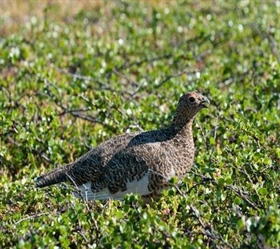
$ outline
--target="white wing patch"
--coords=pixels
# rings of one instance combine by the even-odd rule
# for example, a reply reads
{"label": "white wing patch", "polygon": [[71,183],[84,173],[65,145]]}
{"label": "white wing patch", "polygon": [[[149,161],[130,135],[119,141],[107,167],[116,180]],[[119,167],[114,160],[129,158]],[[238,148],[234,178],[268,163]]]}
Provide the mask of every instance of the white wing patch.
{"label": "white wing patch", "polygon": [[149,180],[149,176],[150,172],[149,171],[139,180],[135,180],[131,182],[127,182],[127,190],[118,192],[113,194],[107,189],[109,188],[105,188],[96,193],[92,192],[91,187],[91,182],[88,182],[85,184],[78,186],[79,190],[79,193],[74,193],[75,197],[84,199],[85,200],[104,200],[111,199],[122,200],[126,194],[133,193],[141,195],[147,195],[151,193],[148,189]]}
{"label": "white wing patch", "polygon": [[80,189],[76,192],[74,192],[74,196],[78,198],[86,200],[86,201],[91,200],[103,200],[112,199],[111,196],[111,195],[107,188],[106,188],[101,191],[97,193],[92,192],[91,187],[91,182],[88,182],[86,183],[77,187]]}
{"label": "white wing patch", "polygon": [[172,179],[176,174],[176,173],[173,167],[171,167],[171,169],[168,175],[167,180],[168,181]]}

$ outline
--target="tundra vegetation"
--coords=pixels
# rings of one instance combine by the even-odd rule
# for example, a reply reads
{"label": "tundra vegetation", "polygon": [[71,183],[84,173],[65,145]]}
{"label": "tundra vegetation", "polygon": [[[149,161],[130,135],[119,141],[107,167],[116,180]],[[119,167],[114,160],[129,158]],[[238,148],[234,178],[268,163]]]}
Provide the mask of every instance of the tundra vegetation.
{"label": "tundra vegetation", "polygon": [[[127,1],[2,1],[0,11],[0,217],[0,248],[251,248],[280,248],[280,242],[280,141],[280,21],[280,1]],[[146,206],[138,195],[128,195],[124,201],[105,201],[87,202],[74,198],[68,185],[63,185],[37,190],[33,182],[35,177],[61,165],[72,161],[103,141],[123,132],[156,129],[169,124],[180,94],[191,91],[200,91],[210,99],[212,105],[197,116],[193,129],[197,149],[195,163],[187,178],[177,186],[174,178],[170,190],[165,190],[161,199]]]}

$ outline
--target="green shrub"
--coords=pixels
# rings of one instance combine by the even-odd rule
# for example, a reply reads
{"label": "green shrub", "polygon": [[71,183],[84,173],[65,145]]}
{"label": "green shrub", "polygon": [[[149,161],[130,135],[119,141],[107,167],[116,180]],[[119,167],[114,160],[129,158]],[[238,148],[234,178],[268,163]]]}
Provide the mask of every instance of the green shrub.
{"label": "green shrub", "polygon": [[[279,176],[280,168],[280,146],[279,142],[280,106],[280,52],[279,1],[258,2],[254,1],[173,1],[164,3],[155,1],[126,1],[89,2],[72,12],[67,3],[48,3],[43,12],[25,16],[25,21],[10,28],[12,15],[2,14],[0,19],[2,27],[0,45],[0,214],[0,248],[206,248],[280,248]],[[115,201],[86,203],[73,198],[71,191],[63,185],[40,190],[34,188],[33,179],[40,174],[73,160],[108,138],[127,131],[147,130],[159,128],[169,123],[179,97],[183,93],[194,90],[203,92],[211,100],[211,107],[199,114],[195,121],[194,134],[197,151],[195,163],[188,177],[178,186],[166,191],[160,201],[145,205],[140,196],[130,195],[122,202]],[[17,8],[27,7],[34,10],[36,2],[26,1]]]}

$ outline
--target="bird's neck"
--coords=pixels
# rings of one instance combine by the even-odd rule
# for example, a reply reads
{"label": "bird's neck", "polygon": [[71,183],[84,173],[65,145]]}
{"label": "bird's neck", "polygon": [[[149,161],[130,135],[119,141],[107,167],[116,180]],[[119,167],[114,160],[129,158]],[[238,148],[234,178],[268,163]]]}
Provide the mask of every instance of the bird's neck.
{"label": "bird's neck", "polygon": [[189,119],[181,117],[179,119],[176,114],[171,125],[171,129],[176,133],[176,136],[185,136],[192,137],[192,126],[194,119],[194,118]]}

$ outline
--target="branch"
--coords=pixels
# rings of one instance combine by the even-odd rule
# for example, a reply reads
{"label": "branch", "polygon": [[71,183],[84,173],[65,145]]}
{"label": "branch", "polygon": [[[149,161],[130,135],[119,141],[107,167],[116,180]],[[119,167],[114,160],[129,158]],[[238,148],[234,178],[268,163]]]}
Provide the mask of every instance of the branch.
{"label": "branch", "polygon": [[35,214],[21,219],[13,224],[16,225],[17,225],[22,222],[26,220],[29,220],[34,219],[41,216],[49,214],[49,212],[45,212],[43,213]]}

